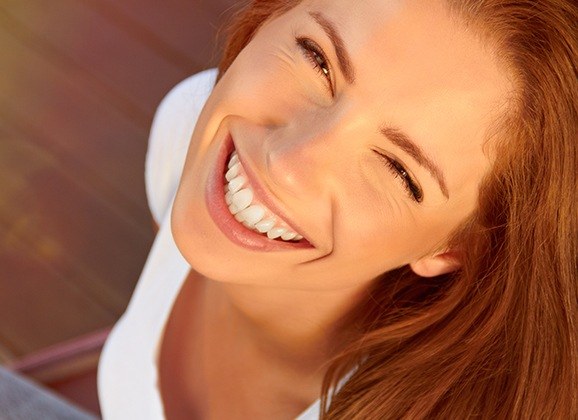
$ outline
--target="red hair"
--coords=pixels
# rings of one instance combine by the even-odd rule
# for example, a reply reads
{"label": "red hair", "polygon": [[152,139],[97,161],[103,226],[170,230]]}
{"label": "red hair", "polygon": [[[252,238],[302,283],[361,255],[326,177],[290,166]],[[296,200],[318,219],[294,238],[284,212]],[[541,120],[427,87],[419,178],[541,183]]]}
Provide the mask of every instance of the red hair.
{"label": "red hair", "polygon": [[[480,186],[478,208],[453,236],[449,243],[463,251],[463,268],[457,272],[432,279],[417,277],[408,267],[383,274],[374,284],[367,300],[346,321],[359,326],[359,336],[329,364],[322,391],[323,418],[340,419],[365,418],[455,419],[472,418],[537,418],[560,419],[578,418],[578,218],[576,208],[578,201],[578,4],[573,0],[447,0],[449,10],[496,47],[501,59],[515,75],[517,88],[510,107],[494,135],[497,153],[493,169]],[[228,40],[219,69],[222,75],[266,20],[295,6],[299,1],[254,0],[230,23]],[[331,399],[327,399],[339,380],[355,366],[355,372]]]}

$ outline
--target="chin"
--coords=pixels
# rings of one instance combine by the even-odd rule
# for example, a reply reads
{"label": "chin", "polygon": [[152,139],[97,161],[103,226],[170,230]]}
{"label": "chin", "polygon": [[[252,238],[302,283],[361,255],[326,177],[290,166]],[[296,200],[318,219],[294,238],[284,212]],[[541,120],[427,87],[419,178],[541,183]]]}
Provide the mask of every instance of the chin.
{"label": "chin", "polygon": [[[171,226],[174,239],[178,249],[194,271],[211,280],[228,283],[243,284],[266,284],[270,279],[279,277],[280,272],[278,262],[272,266],[259,253],[246,251],[232,243],[210,223],[210,217],[204,212],[196,211],[201,209],[190,208],[177,196],[171,217]],[[185,204],[185,208],[181,205]]]}

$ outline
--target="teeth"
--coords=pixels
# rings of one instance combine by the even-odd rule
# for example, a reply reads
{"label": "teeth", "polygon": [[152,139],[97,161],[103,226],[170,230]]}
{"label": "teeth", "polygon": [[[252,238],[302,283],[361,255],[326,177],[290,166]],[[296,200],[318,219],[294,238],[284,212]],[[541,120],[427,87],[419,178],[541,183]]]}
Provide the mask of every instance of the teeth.
{"label": "teeth", "polygon": [[275,221],[271,219],[267,219],[256,224],[255,227],[260,233],[265,233],[272,229],[275,225]]}
{"label": "teeth", "polygon": [[231,168],[236,164],[239,163],[239,160],[236,152],[233,152],[232,156],[228,164],[228,168],[230,169]]}
{"label": "teeth", "polygon": [[239,174],[240,168],[240,163],[236,163],[228,170],[225,176],[226,180],[229,181],[230,181],[235,178]]}
{"label": "teeth", "polygon": [[232,199],[232,203],[239,211],[243,210],[248,207],[251,203],[253,199],[253,191],[248,188],[240,190],[233,194]]}
{"label": "teeth", "polygon": [[275,227],[270,230],[267,233],[268,238],[273,239],[275,239],[282,236],[283,234],[287,232],[287,229],[280,227]]}
{"label": "teeth", "polygon": [[241,187],[245,184],[246,180],[243,176],[238,176],[229,182],[229,191],[233,193],[237,192]]}
{"label": "teeth", "polygon": [[239,215],[246,223],[252,227],[263,218],[265,214],[265,210],[260,206],[256,205],[253,205],[245,209],[240,212]]}
{"label": "teeth", "polygon": [[[235,215],[240,211],[235,204],[233,204],[233,203],[229,205],[229,210],[231,213],[231,214]],[[240,219],[239,221],[241,221]]]}
{"label": "teeth", "polygon": [[287,232],[282,234],[281,237],[282,239],[287,241],[291,240],[295,238],[297,234],[295,232],[287,231]]}
{"label": "teeth", "polygon": [[228,182],[225,186],[225,200],[228,206],[230,212],[235,218],[239,222],[248,228],[267,235],[270,239],[280,239],[286,241],[297,241],[303,239],[303,236],[299,235],[295,232],[291,231],[284,227],[275,226],[278,221],[269,214],[269,218],[263,220],[267,211],[264,207],[255,204],[251,205],[254,198],[253,190],[249,187],[243,188],[247,181],[243,175],[242,166],[235,151],[231,156],[225,178]]}

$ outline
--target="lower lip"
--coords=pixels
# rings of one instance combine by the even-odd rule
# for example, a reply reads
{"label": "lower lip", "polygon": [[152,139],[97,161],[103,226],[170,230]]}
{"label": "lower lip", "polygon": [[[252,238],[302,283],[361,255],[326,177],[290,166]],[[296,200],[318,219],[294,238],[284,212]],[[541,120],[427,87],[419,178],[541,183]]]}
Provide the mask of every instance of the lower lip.
{"label": "lower lip", "polygon": [[278,240],[272,240],[265,236],[247,228],[238,222],[229,211],[228,207],[225,201],[224,180],[224,169],[228,158],[234,149],[232,139],[229,134],[222,144],[218,153],[217,162],[209,176],[205,192],[206,203],[210,216],[222,232],[233,242],[245,248],[260,251],[279,251],[300,249],[307,248],[313,248],[312,245],[305,240],[298,242],[285,242]]}

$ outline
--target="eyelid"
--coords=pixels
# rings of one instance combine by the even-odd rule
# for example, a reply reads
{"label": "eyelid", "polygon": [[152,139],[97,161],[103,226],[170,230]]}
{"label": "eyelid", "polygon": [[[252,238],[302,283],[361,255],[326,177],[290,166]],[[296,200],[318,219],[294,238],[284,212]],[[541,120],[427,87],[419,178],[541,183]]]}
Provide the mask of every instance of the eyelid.
{"label": "eyelid", "polygon": [[[311,38],[304,36],[296,36],[295,39],[298,46],[306,54],[317,54],[326,64],[328,68],[327,74],[322,69],[318,69],[323,73],[323,77],[326,78],[330,91],[332,97],[336,96],[335,95],[335,89],[336,89],[334,77],[334,68],[331,61],[328,56],[320,45],[315,41]],[[313,56],[305,57],[311,60],[315,60]],[[315,65],[319,68],[319,63],[311,63]]]}
{"label": "eyelid", "polygon": [[[403,186],[406,190],[412,199],[418,203],[421,203],[423,200],[423,190],[420,186],[416,181],[414,176],[412,176],[406,166],[397,159],[391,157],[387,154],[378,150],[373,151],[378,155],[384,160],[386,165],[390,167],[391,171],[396,173],[395,175],[400,178],[404,185]],[[399,169],[402,169],[406,174],[406,178],[401,174]]]}

